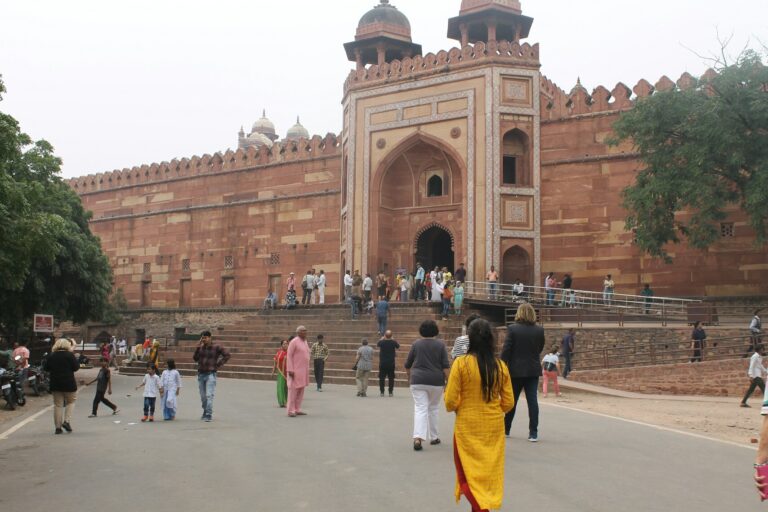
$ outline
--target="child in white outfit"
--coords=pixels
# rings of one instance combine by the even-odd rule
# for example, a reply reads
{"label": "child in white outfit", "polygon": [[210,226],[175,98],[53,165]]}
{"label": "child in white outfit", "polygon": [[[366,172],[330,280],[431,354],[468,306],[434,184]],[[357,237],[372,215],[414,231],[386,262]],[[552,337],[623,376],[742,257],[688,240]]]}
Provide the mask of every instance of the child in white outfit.
{"label": "child in white outfit", "polygon": [[135,388],[138,389],[144,386],[143,398],[144,396],[144,403],[143,410],[144,414],[141,420],[143,422],[154,422],[154,414],[157,397],[162,393],[162,388],[160,378],[156,375],[154,365],[152,364],[148,364],[146,373],[141,384]]}

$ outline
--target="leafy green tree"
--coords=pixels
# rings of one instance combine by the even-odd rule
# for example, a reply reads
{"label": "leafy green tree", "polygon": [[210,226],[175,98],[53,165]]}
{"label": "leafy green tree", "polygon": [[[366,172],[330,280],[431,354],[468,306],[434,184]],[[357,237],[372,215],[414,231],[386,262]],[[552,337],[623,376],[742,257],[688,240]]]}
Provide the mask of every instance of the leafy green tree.
{"label": "leafy green tree", "polygon": [[765,244],[768,224],[768,71],[759,53],[747,49],[734,64],[721,66],[716,75],[701,78],[694,87],[685,90],[675,89],[656,93],[642,100],[616,122],[614,144],[629,140],[639,153],[645,167],[638,173],[635,183],[623,191],[623,203],[628,212],[625,228],[635,231],[637,245],[646,253],[670,261],[667,246],[685,241],[697,249],[706,249],[720,237],[720,222],[727,218],[727,210],[738,207],[746,214],[760,244]]}
{"label": "leafy green tree", "polygon": [[[88,224],[90,213],[85,211],[79,198],[59,177],[61,160],[54,155],[52,146],[44,140],[34,141],[20,130],[19,123],[12,117],[0,111],[0,332],[12,336],[21,327],[29,323],[34,312],[54,314],[58,320],[70,320],[77,322],[100,318],[104,312],[111,287],[111,268],[101,249],[99,239],[91,233]],[[0,77],[0,101],[6,89]]]}

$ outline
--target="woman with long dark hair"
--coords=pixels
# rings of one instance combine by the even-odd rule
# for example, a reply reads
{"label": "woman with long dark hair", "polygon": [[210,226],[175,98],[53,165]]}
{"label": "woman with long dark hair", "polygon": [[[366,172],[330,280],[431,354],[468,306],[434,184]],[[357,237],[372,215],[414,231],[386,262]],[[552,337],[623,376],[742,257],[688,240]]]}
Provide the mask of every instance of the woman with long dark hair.
{"label": "woman with long dark hair", "polygon": [[469,347],[467,355],[458,357],[452,366],[445,394],[446,409],[450,412],[456,411],[456,420],[454,430],[454,459],[457,475],[455,495],[458,502],[462,493],[470,503],[473,511],[484,511],[501,508],[503,495],[505,450],[504,433],[504,414],[514,406],[512,387],[507,366],[495,356],[496,343],[490,323],[478,318],[468,326]]}

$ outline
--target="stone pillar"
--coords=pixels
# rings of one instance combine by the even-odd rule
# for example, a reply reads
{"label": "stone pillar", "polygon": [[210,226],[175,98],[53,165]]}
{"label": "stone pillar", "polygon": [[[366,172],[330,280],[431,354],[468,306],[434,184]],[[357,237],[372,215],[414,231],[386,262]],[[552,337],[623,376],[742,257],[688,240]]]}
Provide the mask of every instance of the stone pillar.
{"label": "stone pillar", "polygon": [[359,48],[358,48],[354,50],[356,62],[357,70],[361,70],[364,66],[362,58],[362,53]]}
{"label": "stone pillar", "polygon": [[380,45],[377,46],[377,56],[378,64],[379,66],[383,65],[386,61],[386,51],[384,46],[380,44]]}
{"label": "stone pillar", "polygon": [[468,27],[466,23],[462,23],[460,26],[461,38],[461,46],[462,48],[468,45],[469,44],[469,40]]}
{"label": "stone pillar", "polygon": [[488,42],[495,41],[496,41],[496,29],[497,27],[495,22],[489,22],[488,25]]}

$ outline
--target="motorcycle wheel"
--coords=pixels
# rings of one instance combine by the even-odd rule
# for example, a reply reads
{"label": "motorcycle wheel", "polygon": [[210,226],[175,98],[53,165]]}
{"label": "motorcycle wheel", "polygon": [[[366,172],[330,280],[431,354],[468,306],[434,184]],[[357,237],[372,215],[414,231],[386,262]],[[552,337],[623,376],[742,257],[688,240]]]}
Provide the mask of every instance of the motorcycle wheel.
{"label": "motorcycle wheel", "polygon": [[36,397],[37,396],[41,396],[41,390],[39,385],[37,381],[35,381],[32,385],[32,389]]}
{"label": "motorcycle wheel", "polygon": [[17,397],[17,404],[20,406],[25,406],[26,402],[26,398],[22,396],[18,396],[20,397]]}

